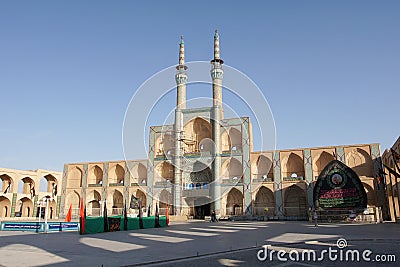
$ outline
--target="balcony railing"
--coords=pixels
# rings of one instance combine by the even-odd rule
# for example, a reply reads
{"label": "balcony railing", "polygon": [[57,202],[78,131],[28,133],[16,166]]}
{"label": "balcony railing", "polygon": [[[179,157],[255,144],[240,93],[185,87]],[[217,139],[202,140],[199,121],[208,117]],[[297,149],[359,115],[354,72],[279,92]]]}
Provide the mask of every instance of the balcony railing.
{"label": "balcony railing", "polygon": [[88,187],[102,187],[102,184],[88,184]]}
{"label": "balcony railing", "polygon": [[268,177],[264,178],[254,178],[252,179],[253,183],[260,183],[273,182],[273,178],[271,177]]}
{"label": "balcony railing", "polygon": [[296,177],[283,177],[283,181],[300,181],[304,180],[304,177],[302,176],[298,176]]}
{"label": "balcony railing", "polygon": [[120,186],[124,186],[124,183],[110,183],[109,186],[112,187]]}
{"label": "balcony railing", "polygon": [[240,178],[222,178],[221,180],[222,184],[234,184],[243,183],[243,179],[242,178],[238,179]]}
{"label": "balcony railing", "polygon": [[155,187],[169,187],[173,185],[173,182],[172,182],[168,180],[169,181],[156,181],[155,183]]}
{"label": "balcony railing", "polygon": [[182,190],[182,197],[211,197],[210,193],[210,189],[186,189]]}

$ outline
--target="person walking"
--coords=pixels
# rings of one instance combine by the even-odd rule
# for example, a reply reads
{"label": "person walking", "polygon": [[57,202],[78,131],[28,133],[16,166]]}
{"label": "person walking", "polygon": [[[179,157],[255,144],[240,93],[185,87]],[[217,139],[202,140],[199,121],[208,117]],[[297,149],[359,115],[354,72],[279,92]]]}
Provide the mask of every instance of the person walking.
{"label": "person walking", "polygon": [[313,213],[313,218],[315,223],[315,227],[318,227],[318,221],[317,223],[318,217],[318,215],[316,210],[314,210]]}
{"label": "person walking", "polygon": [[213,210],[211,214],[211,222],[216,222],[217,220],[215,210]]}

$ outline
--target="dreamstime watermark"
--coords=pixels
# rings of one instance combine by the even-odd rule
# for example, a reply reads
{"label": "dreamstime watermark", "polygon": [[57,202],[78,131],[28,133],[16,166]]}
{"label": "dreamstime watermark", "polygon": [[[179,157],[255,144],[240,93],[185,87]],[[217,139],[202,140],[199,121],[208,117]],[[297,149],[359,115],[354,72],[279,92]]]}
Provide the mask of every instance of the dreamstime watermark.
{"label": "dreamstime watermark", "polygon": [[354,249],[345,249],[348,245],[347,240],[343,238],[339,238],[336,243],[337,250],[334,246],[329,246],[329,248],[318,251],[311,249],[306,249],[274,250],[271,245],[264,245],[262,249],[257,252],[257,257],[259,261],[271,261],[276,260],[285,262],[288,261],[292,261],[296,262],[305,261],[320,262],[326,260],[334,262],[340,261],[341,262],[358,262],[362,261],[367,262],[396,262],[396,255],[392,254],[375,254],[369,249],[362,250]]}

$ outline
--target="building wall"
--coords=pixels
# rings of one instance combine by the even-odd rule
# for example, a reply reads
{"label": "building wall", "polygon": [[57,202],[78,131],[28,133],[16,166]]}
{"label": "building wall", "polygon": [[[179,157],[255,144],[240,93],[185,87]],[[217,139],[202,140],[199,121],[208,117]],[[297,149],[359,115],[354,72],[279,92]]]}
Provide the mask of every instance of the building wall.
{"label": "building wall", "polygon": [[[358,174],[368,195],[368,207],[374,210],[376,206],[376,192],[374,182],[374,166],[371,151],[373,147],[380,149],[378,144],[338,146],[298,149],[260,152],[249,152],[249,174],[251,181],[251,186],[247,186],[250,191],[251,215],[302,218],[307,218],[309,209],[313,207],[312,198],[312,192],[313,186],[322,170],[330,161],[339,157]],[[122,213],[123,203],[129,203],[129,199],[132,194],[146,200],[146,209],[150,204],[153,215],[155,210],[155,204],[159,205],[161,213],[165,212],[165,203],[169,202],[171,206],[174,191],[172,187],[174,176],[173,166],[169,164],[166,156],[161,152],[153,158],[154,167],[152,180],[145,177],[149,172],[146,160],[126,162],[122,161],[67,164],[64,173],[67,178],[65,183],[66,195],[65,203],[62,209],[65,214],[71,204],[77,211],[84,189],[88,215],[98,215],[102,213],[103,201],[107,199],[108,214]],[[245,195],[246,184],[244,180],[245,166],[243,166],[243,152],[237,148],[233,153],[221,156],[221,216],[244,215],[246,210]],[[182,215],[192,216],[194,212],[193,205],[193,199],[185,198],[189,193],[195,196],[203,196],[209,194],[210,187],[204,188],[202,182],[197,188],[195,183],[190,184],[190,172],[186,172],[180,187],[183,193],[183,202]],[[87,182],[86,186],[81,186],[84,174]],[[97,177],[102,177],[102,184],[96,184],[92,181],[100,181]],[[154,193],[154,199],[147,196],[149,191]],[[337,154],[342,151],[344,155]],[[153,182],[147,184],[148,180]],[[169,212],[173,214],[172,208]],[[85,165],[87,170],[85,174]]]}
{"label": "building wall", "polygon": [[[383,164],[388,166],[384,168],[385,176],[385,183],[387,200],[388,210],[389,219],[393,221],[399,220],[400,214],[400,200],[399,196],[400,188],[400,177],[398,177],[388,170],[388,168],[397,173],[400,174],[399,168],[396,166],[400,166],[400,163],[396,163],[390,149],[386,149],[382,155],[382,160]],[[400,136],[395,142],[391,148],[393,150],[400,155]]]}
{"label": "building wall", "polygon": [[15,169],[0,168],[0,217],[36,217],[37,213],[38,203],[40,201],[45,197],[49,197],[49,218],[57,218],[59,213],[61,193],[61,181],[62,173],[53,171],[39,169],[34,171],[14,170]]}

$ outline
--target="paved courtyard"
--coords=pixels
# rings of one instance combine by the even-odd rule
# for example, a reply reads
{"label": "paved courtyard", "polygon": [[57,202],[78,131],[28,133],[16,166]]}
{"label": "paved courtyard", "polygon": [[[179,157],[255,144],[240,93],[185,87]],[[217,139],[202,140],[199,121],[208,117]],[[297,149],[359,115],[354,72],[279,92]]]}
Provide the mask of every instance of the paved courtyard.
{"label": "paved courtyard", "polygon": [[[166,228],[96,234],[81,236],[75,232],[42,234],[26,232],[0,232],[0,266],[138,266],[142,265],[149,266],[272,266],[341,266],[345,265],[352,266],[359,264],[374,266],[399,265],[394,262],[379,263],[374,259],[377,254],[387,258],[394,254],[398,263],[400,259],[400,225],[391,223],[379,224],[323,224],[316,228],[308,222],[230,222],[211,223],[205,222],[175,223]],[[367,249],[371,250],[370,262],[365,262],[361,257],[360,262],[350,261],[345,262],[346,250],[360,250],[360,258],[362,252]],[[269,255],[272,250],[284,250],[287,261],[278,261],[277,252],[272,257],[261,262],[257,257],[257,253],[261,258],[265,255],[263,245],[270,245],[267,250]],[[343,251],[342,262],[339,257],[334,261],[329,260],[328,253],[321,258],[320,252],[329,248]],[[301,260],[301,252],[307,249],[317,251],[317,261]],[[340,249],[336,245],[338,238],[344,238],[348,246]],[[300,256],[300,260],[296,261],[296,254],[293,250],[297,251]],[[295,262],[291,261],[293,257]]]}

